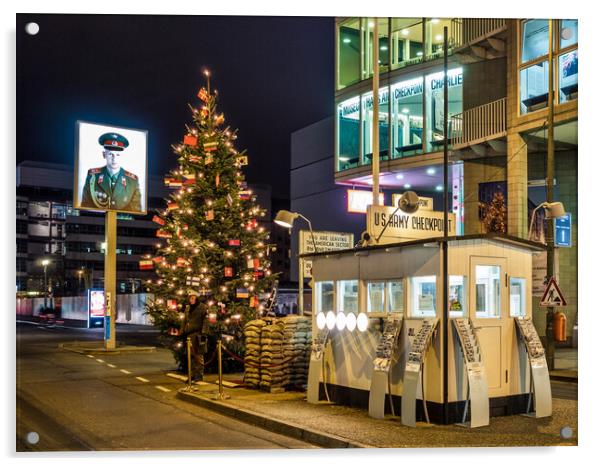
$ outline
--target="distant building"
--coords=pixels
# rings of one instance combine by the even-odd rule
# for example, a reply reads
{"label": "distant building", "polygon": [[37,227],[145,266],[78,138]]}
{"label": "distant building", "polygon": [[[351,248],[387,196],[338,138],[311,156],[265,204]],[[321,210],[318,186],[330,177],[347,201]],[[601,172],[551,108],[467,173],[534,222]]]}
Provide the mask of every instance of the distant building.
{"label": "distant building", "polygon": [[[47,267],[48,284],[54,295],[63,296],[78,294],[88,287],[102,287],[104,278],[104,214],[72,208],[73,171],[71,166],[41,162],[25,161],[16,166],[16,291],[44,291],[44,268],[41,262],[45,259],[50,261]],[[165,209],[165,200],[171,192],[164,185],[162,177],[149,175],[148,212],[147,216],[123,214],[118,214],[117,239],[117,292],[122,293],[140,292],[144,281],[155,276],[153,271],[140,271],[139,262],[145,254],[153,254],[159,241],[156,236],[157,224],[151,221],[154,214]],[[267,212],[261,223],[272,233],[271,242],[277,245],[277,250],[272,253],[273,272],[284,272],[282,279],[288,280],[290,246],[289,233],[274,229],[270,186],[265,185],[250,185],[257,196],[257,201]]]}

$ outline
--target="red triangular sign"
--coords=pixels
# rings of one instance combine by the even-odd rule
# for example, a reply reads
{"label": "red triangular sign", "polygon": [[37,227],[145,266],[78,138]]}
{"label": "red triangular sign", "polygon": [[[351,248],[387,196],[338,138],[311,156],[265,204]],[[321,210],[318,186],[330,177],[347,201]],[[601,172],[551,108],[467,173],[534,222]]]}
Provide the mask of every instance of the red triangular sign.
{"label": "red triangular sign", "polygon": [[540,307],[544,307],[565,306],[567,305],[566,301],[557,283],[554,278],[551,278],[548,283],[544,293],[539,304]]}

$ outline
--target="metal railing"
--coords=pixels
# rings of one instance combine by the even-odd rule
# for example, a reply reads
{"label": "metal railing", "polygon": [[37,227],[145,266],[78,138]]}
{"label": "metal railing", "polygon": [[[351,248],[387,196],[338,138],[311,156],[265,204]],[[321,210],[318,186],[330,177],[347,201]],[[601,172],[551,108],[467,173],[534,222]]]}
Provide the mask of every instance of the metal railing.
{"label": "metal railing", "polygon": [[482,142],[506,135],[506,97],[498,100],[476,107],[470,109],[451,117],[451,143],[453,147],[460,146],[465,146]]}
{"label": "metal railing", "polygon": [[507,20],[503,18],[454,18],[452,21],[450,38],[453,40],[453,44],[456,48],[470,43],[482,37],[486,37],[491,33],[506,26]]}

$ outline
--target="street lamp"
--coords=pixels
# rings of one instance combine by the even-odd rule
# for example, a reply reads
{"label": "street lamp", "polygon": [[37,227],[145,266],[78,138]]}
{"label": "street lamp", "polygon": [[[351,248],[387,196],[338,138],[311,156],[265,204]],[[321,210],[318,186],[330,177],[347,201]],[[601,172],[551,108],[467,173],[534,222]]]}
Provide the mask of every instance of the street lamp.
{"label": "street lamp", "polygon": [[84,271],[85,270],[81,269],[77,271],[78,279],[78,294],[81,290],[82,278]]}
{"label": "street lamp", "polygon": [[532,231],[536,213],[540,208],[544,208],[545,214],[546,219],[553,219],[561,217],[565,215],[565,210],[562,202],[555,202],[547,203],[549,202],[544,202],[539,205],[533,210],[530,225],[528,234],[528,238],[531,239]]}
{"label": "street lamp", "polygon": [[[305,220],[308,224],[314,249],[314,252],[318,252],[315,240],[313,229],[310,220],[302,215],[302,214],[285,210],[279,210],[273,221],[278,225],[286,228],[291,229],[295,220],[300,217]],[[303,260],[299,257],[299,274],[298,281],[299,285],[298,290],[298,311],[299,315],[303,315],[303,311],[304,305],[303,301],[304,283],[304,267]],[[301,243],[299,240],[299,248],[301,248]]]}
{"label": "street lamp", "polygon": [[47,266],[48,266],[50,262],[48,259],[44,259],[41,263],[42,263],[44,272],[44,307],[46,310],[47,306],[47,297],[48,293],[47,276]]}

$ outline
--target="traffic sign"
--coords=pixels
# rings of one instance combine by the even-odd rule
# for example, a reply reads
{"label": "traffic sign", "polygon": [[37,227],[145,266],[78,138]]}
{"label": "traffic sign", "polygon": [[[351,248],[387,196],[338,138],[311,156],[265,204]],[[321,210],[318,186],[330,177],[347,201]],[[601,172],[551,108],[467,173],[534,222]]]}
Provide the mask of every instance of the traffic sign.
{"label": "traffic sign", "polygon": [[540,307],[553,307],[566,306],[567,304],[558,285],[553,277],[551,277],[548,283],[545,291],[540,302]]}

